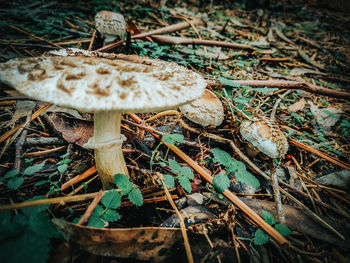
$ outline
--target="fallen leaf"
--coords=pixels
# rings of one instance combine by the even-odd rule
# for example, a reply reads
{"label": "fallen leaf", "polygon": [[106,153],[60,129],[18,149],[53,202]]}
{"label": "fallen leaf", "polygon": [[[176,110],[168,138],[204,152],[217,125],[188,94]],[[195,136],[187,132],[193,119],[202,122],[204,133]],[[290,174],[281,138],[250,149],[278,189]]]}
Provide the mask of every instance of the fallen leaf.
{"label": "fallen leaf", "polygon": [[52,113],[47,115],[51,125],[67,142],[76,144],[82,147],[93,135],[93,129],[94,131],[93,123],[79,120],[74,120],[74,121],[69,118],[65,117],[59,113]]}
{"label": "fallen leaf", "polygon": [[332,128],[337,122],[341,116],[344,112],[342,110],[335,108],[323,108],[321,109],[310,101],[309,100],[310,110],[313,114],[319,126],[323,128],[325,133],[326,133],[330,132]]}
{"label": "fallen leaf", "polygon": [[293,112],[297,112],[303,109],[304,109],[305,105],[305,99],[303,98],[301,99],[288,107],[289,110]]}
{"label": "fallen leaf", "polygon": [[293,68],[290,72],[289,74],[295,76],[300,76],[306,74],[311,74],[324,75],[328,75],[317,70],[315,70],[304,68]]}
{"label": "fallen leaf", "polygon": [[149,260],[153,262],[163,262],[171,250],[171,246],[182,236],[179,228],[144,227],[130,228],[107,228],[109,229],[87,227],[74,224],[55,218],[51,220],[55,226],[63,235],[66,240],[77,244],[83,249],[93,254],[104,256],[135,259],[140,260]]}
{"label": "fallen leaf", "polygon": [[36,105],[37,104],[33,101],[26,100],[22,101],[17,101],[16,105],[16,109],[12,117],[11,121],[8,122],[6,126],[8,127],[15,124],[18,120],[28,115],[28,113],[32,112],[32,111]]}

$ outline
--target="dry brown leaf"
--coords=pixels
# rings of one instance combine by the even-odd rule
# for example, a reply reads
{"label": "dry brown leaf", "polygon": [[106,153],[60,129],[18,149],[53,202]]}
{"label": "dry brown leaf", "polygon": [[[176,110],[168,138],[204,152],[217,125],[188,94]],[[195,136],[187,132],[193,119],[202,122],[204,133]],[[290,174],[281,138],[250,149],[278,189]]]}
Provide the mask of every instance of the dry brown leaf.
{"label": "dry brown leaf", "polygon": [[82,146],[93,136],[93,132],[94,128],[92,122],[88,122],[77,120],[72,121],[71,119],[65,118],[62,114],[56,113],[50,113],[52,114],[47,114],[49,122],[53,129],[55,129],[66,141],[70,143],[74,143],[80,146]]}
{"label": "dry brown leaf", "polygon": [[305,99],[303,98],[301,99],[288,107],[289,110],[293,112],[297,112],[304,109],[305,105]]}
{"label": "dry brown leaf", "polygon": [[181,238],[181,233],[180,229],[176,228],[146,227],[130,228],[112,228],[108,229],[87,227],[74,224],[56,218],[51,221],[63,235],[66,240],[77,244],[83,249],[93,254],[105,256],[108,256],[141,260],[149,260],[152,262],[163,262],[166,257],[171,250],[172,245],[179,239]]}

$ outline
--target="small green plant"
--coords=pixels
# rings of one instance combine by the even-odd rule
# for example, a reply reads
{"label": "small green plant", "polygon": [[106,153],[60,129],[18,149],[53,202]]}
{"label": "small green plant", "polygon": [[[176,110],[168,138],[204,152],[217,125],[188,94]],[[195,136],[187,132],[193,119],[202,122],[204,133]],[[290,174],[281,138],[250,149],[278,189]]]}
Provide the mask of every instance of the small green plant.
{"label": "small green plant", "polygon": [[341,132],[343,135],[343,136],[347,137],[349,135],[350,125],[350,121],[346,119],[343,119],[340,124],[340,128]]}
{"label": "small green plant", "polygon": [[[0,249],[0,262],[16,263],[23,262],[31,262],[42,263],[47,262],[51,248],[50,243],[50,238],[58,238],[59,234],[51,224],[50,220],[47,214],[42,213],[47,209],[49,205],[41,205],[38,206],[23,208],[21,212],[14,214],[9,211],[4,211],[0,213],[0,240],[1,244]],[[39,199],[46,199],[42,196],[37,196],[32,199],[27,201],[31,201]]]}
{"label": "small green plant", "polygon": [[24,173],[20,173],[20,171],[15,169],[8,171],[5,175],[1,180],[6,184],[9,189],[14,190],[18,190],[19,188],[22,184],[24,180],[24,176],[27,175],[31,175],[41,170],[45,164],[47,162],[45,161],[44,161],[39,164],[32,166],[26,168],[23,172]]}
{"label": "small green plant", "polygon": [[290,111],[290,115],[292,116],[295,121],[296,119],[297,124],[299,124],[299,125],[304,123],[306,120],[306,119],[302,117],[302,116],[297,113],[293,112]]}
{"label": "small green plant", "polygon": [[[159,164],[163,167],[169,165],[170,170],[176,174],[175,178],[173,175],[165,174],[164,177],[164,182],[168,188],[172,188],[175,184],[176,179],[180,185],[189,193],[191,192],[191,184],[190,180],[194,179],[194,175],[191,169],[187,166],[183,167],[179,165],[177,161],[173,159],[166,160],[167,152],[164,159],[160,158]],[[162,138],[165,143],[170,144],[175,144],[176,142],[181,143],[185,143],[183,135],[179,134],[165,134]],[[152,153],[151,162],[151,168],[154,163],[154,157],[159,147],[163,143],[160,143]]]}
{"label": "small green plant", "polygon": [[[274,227],[276,231],[278,231],[281,235],[285,237],[291,234],[291,231],[286,225],[282,224],[276,224],[276,222],[272,214],[267,211],[262,209],[262,216],[265,221],[270,225]],[[269,242],[270,238],[263,230],[259,229],[256,232],[255,231],[253,243],[257,245],[261,245],[265,244]]]}
{"label": "small green plant", "polygon": [[[175,144],[176,142],[181,143],[185,143],[184,138],[185,137],[181,134],[164,134],[162,137],[163,141],[167,144]],[[152,167],[155,163],[154,161],[155,157],[158,152],[159,147],[164,143],[160,142],[156,147],[152,153],[152,154],[150,162],[150,169],[152,172]],[[158,157],[159,161],[159,164],[163,167],[167,166],[166,165],[166,160],[169,149],[168,148],[167,154],[166,152],[165,158],[162,158]]]}
{"label": "small green plant", "polygon": [[[18,190],[21,185],[22,185],[24,180],[24,176],[28,175],[32,175],[38,172],[43,168],[46,163],[46,161],[41,162],[41,163],[27,167],[22,173],[19,170],[15,169],[8,171],[3,178],[0,179],[0,180],[6,184],[9,189],[14,190]],[[66,171],[70,162],[73,160],[67,158],[68,154],[61,155],[61,160],[57,164],[58,166],[56,171],[48,176],[48,179],[42,180],[35,184],[35,186],[40,186],[50,182],[50,189],[48,193],[49,194],[60,189],[58,182],[53,180],[53,177],[58,174],[63,175]],[[26,164],[31,164],[33,160],[31,159],[25,159]]]}
{"label": "small green plant", "polygon": [[48,194],[53,194],[51,193],[60,191],[60,190],[59,182],[53,178],[58,174],[62,176],[67,170],[72,160],[66,157],[70,156],[69,155],[69,153],[67,153],[65,154],[60,156],[61,160],[57,163],[57,171],[54,172],[49,175],[48,179],[46,179],[42,180],[35,184],[35,186],[38,186],[43,185],[48,183],[50,184],[50,188]]}
{"label": "small green plant", "polygon": [[183,166],[179,165],[177,161],[173,159],[169,159],[168,162],[170,170],[176,174],[177,174],[175,177],[171,175],[167,174],[164,175],[164,183],[166,184],[167,188],[171,188],[174,187],[175,183],[175,178],[183,188],[189,193],[191,193],[191,184],[190,180],[194,179],[194,175],[191,169],[187,166],[181,167]]}
{"label": "small green plant", "polygon": [[[231,156],[226,152],[218,148],[213,148],[212,151],[214,157],[213,161],[222,165],[226,168],[227,175],[228,174],[232,173],[235,178],[239,181],[246,184],[250,185],[256,188],[260,188],[260,183],[257,178],[250,173],[246,168],[245,164],[237,160],[233,160]],[[214,176],[213,181],[214,188],[220,193],[226,190],[229,186],[229,180],[225,174],[219,174]]]}
{"label": "small green plant", "polygon": [[132,47],[136,49],[138,52],[140,56],[148,56],[152,58],[158,58],[163,56],[167,54],[167,51],[171,48],[168,46],[163,45],[161,46],[156,43],[157,42],[141,41],[137,41],[132,43]]}
{"label": "small green plant", "polygon": [[106,192],[101,200],[101,205],[97,205],[94,211],[89,219],[87,226],[101,228],[108,226],[108,223],[117,221],[122,217],[117,211],[121,204],[121,200],[122,196],[127,195],[129,200],[135,205],[140,206],[143,204],[143,197],[141,191],[133,186],[132,182],[130,182],[129,177],[123,174],[115,174],[114,178],[116,185],[121,191],[119,194],[116,190],[110,190]]}

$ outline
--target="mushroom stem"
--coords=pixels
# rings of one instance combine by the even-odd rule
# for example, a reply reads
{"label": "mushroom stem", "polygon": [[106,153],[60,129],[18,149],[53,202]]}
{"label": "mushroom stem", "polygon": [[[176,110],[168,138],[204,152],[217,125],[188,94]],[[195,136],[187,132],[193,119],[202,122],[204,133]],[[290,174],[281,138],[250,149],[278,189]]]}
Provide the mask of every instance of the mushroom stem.
{"label": "mushroom stem", "polygon": [[127,169],[122,151],[122,143],[126,138],[120,133],[121,115],[121,111],[103,111],[94,113],[94,135],[84,147],[95,149],[95,161],[97,170],[103,186],[105,190],[113,188],[114,182],[114,174],[122,174],[129,175]]}

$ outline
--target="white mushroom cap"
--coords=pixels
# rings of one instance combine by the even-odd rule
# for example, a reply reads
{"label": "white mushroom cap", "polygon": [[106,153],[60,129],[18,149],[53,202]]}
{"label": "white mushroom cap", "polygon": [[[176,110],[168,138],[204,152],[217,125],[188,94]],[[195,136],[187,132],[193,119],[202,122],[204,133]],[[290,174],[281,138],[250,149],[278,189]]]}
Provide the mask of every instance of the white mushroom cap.
{"label": "white mushroom cap", "polygon": [[114,55],[114,59],[78,56],[54,57],[43,56],[31,58],[18,58],[0,64],[0,80],[16,89],[22,93],[31,97],[58,105],[90,112],[116,110],[123,112],[145,112],[158,111],[177,107],[195,99],[201,95],[206,85],[205,81],[200,75],[174,63],[134,56]]}
{"label": "white mushroom cap", "polygon": [[110,11],[108,11],[104,10],[97,13],[95,17],[95,26],[97,31],[105,38],[105,42],[110,42],[114,40],[117,36],[122,36],[126,31],[126,24],[123,15]]}
{"label": "white mushroom cap", "polygon": [[212,125],[213,126],[218,126],[222,124],[224,117],[224,110],[223,106],[221,102],[214,93],[206,89],[201,97],[191,102],[180,107],[181,112],[190,120],[195,123],[203,126],[204,127]]}
{"label": "white mushroom cap", "polygon": [[286,153],[288,149],[288,143],[286,138],[281,130],[274,124],[267,120],[263,120],[262,118],[254,118],[254,121],[246,121],[241,124],[240,131],[241,135],[248,141],[256,147],[262,152],[272,158],[278,158],[283,157]]}

